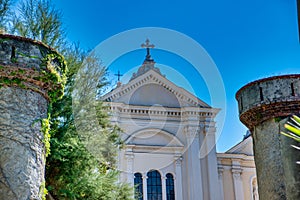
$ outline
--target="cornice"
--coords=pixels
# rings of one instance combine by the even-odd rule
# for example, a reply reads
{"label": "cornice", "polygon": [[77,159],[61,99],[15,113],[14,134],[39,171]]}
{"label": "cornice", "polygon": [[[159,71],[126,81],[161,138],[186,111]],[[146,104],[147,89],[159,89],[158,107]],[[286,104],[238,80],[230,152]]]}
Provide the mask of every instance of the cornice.
{"label": "cornice", "polygon": [[135,116],[133,115],[143,116],[143,115],[147,116],[151,115],[152,116],[158,116],[179,117],[177,118],[186,117],[193,117],[214,118],[220,110],[221,109],[211,108],[191,107],[173,108],[157,106],[142,106],[130,105],[122,103],[116,102],[105,102],[105,106],[106,104],[112,112],[117,113],[120,115],[126,115]]}

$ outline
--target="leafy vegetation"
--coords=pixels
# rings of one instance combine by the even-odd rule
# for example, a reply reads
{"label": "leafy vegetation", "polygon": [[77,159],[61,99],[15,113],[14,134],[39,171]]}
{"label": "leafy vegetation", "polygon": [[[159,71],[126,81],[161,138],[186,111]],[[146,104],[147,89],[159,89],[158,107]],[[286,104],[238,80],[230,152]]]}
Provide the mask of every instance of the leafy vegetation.
{"label": "leafy vegetation", "polygon": [[[58,199],[125,199],[130,199],[131,191],[126,184],[117,184],[118,171],[115,168],[117,147],[120,143],[118,135],[118,128],[109,124],[108,117],[104,110],[101,102],[95,100],[95,92],[92,96],[94,88],[100,89],[103,85],[105,80],[105,69],[98,67],[97,59],[89,57],[87,58],[77,49],[76,49],[66,56],[67,62],[71,64],[68,74],[65,96],[60,100],[53,104],[52,109],[53,109],[51,121],[51,154],[47,161],[47,178],[48,190]],[[91,77],[76,78],[82,65],[86,61],[89,70],[94,70]],[[98,110],[95,118],[93,109]],[[94,125],[98,125],[96,130]],[[74,97],[77,102],[74,102]],[[95,123],[94,119],[98,120]]]}
{"label": "leafy vegetation", "polygon": [[[11,0],[0,0],[0,19],[5,19],[9,21],[1,21],[0,28],[10,33],[38,40],[57,49],[64,55],[68,68],[66,71],[66,85],[64,89],[64,96],[60,99],[56,99],[49,108],[51,118],[41,121],[43,130],[46,135],[45,142],[50,142],[50,150],[46,162],[46,181],[45,185],[49,192],[49,197],[61,200],[67,199],[108,200],[124,200],[131,199],[133,190],[126,184],[118,183],[118,172],[116,169],[116,159],[117,149],[123,145],[118,135],[119,128],[110,124],[105,107],[101,101],[96,100],[101,93],[101,89],[107,84],[106,75],[107,69],[100,64],[98,58],[92,54],[89,56],[76,45],[71,45],[66,42],[65,32],[61,20],[62,14],[55,8],[50,0],[29,0],[19,1],[17,6],[18,10],[15,15],[10,15]],[[60,77],[54,74],[48,78],[58,81]],[[42,194],[47,193],[46,189]]]}
{"label": "leafy vegetation", "polygon": [[7,28],[7,23],[10,12],[10,9],[12,2],[11,0],[0,0],[0,33],[3,32],[5,32]]}
{"label": "leafy vegetation", "polygon": [[66,45],[65,38],[65,32],[62,27],[62,23],[61,19],[62,15],[53,5],[50,0],[26,0],[24,1],[19,1],[17,8],[19,12],[18,14],[14,14],[11,18],[11,22],[10,31],[11,33],[41,41],[46,44],[59,50],[60,51],[64,49],[64,45]]}

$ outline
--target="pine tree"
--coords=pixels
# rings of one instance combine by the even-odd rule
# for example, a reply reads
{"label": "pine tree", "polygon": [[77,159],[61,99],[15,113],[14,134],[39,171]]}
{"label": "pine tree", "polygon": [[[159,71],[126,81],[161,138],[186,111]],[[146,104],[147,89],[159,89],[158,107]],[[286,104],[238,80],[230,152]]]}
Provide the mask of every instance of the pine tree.
{"label": "pine tree", "polygon": [[[95,101],[96,97],[96,92],[92,90],[101,88],[105,82],[105,68],[99,68],[99,63],[93,56],[85,57],[82,52],[76,49],[71,52],[66,58],[72,65],[69,72],[66,93],[64,97],[53,105],[52,109],[56,111],[52,113],[51,150],[51,154],[48,159],[47,171],[47,182],[49,185],[48,190],[58,199],[103,199],[107,200],[124,199],[130,199],[131,193],[131,189],[125,184],[117,184],[117,179],[118,173],[115,169],[116,155],[117,146],[121,144],[118,135],[118,128],[109,124],[108,120],[108,116],[104,109],[101,101]],[[86,70],[94,70],[90,73],[82,73]],[[99,125],[96,130],[94,128],[95,123]],[[82,66],[85,61],[85,67]],[[72,101],[74,97],[76,102]],[[92,120],[94,123],[90,124]]]}
{"label": "pine tree", "polygon": [[51,0],[26,0],[24,1],[20,1],[17,7],[19,12],[11,17],[11,23],[10,32],[24,37],[28,37],[42,42],[60,51],[64,51],[66,44],[65,39],[66,35],[62,25],[62,19],[61,21],[62,13],[57,10],[51,2]]}
{"label": "pine tree", "polygon": [[[97,100],[102,87],[107,83],[106,78],[106,68],[102,67],[98,60],[94,55],[88,56],[77,45],[68,45],[66,42],[65,32],[62,26],[61,15],[60,11],[56,10],[50,0],[26,0],[20,2],[18,14],[10,18],[10,27],[5,26],[11,33],[41,41],[57,49],[63,53],[68,66],[67,81],[63,98],[54,103],[50,106],[51,118],[51,137],[50,141],[51,145],[51,150],[46,162],[46,186],[52,198],[61,200],[66,199],[83,199],[124,200],[131,199],[132,195],[132,189],[126,184],[117,183],[118,172],[115,168],[117,148],[122,144],[118,135],[118,127],[112,126],[109,122],[107,113],[101,101]],[[93,70],[92,73],[85,73],[85,70]],[[92,121],[93,125],[87,123]],[[4,0],[6,3],[10,0]]]}
{"label": "pine tree", "polygon": [[0,33],[2,33],[6,32],[7,27],[7,23],[10,12],[10,8],[12,3],[11,0],[0,0]]}

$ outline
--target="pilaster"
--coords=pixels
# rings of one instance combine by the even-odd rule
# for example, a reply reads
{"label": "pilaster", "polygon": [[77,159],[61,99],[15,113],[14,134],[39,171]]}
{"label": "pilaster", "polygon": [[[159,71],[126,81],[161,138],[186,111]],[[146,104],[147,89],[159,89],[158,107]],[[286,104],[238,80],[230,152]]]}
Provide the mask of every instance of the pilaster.
{"label": "pilaster", "polygon": [[222,167],[218,167],[218,178],[220,190],[220,199],[221,199],[223,200],[224,198],[223,182],[223,175],[224,169]]}
{"label": "pilaster", "polygon": [[189,199],[192,200],[202,200],[203,198],[203,188],[202,186],[203,182],[201,172],[201,168],[199,156],[200,145],[199,142],[199,127],[193,126],[189,126],[185,127],[185,133],[187,141],[188,146],[187,153],[187,171],[188,191]]}
{"label": "pilaster", "polygon": [[125,155],[127,163],[127,181],[129,185],[133,187],[134,185],[134,178],[133,167],[134,159],[134,155],[132,151],[132,149],[127,149]]}
{"label": "pilaster", "polygon": [[[217,164],[216,149],[215,145],[216,145],[215,137],[216,129],[215,127],[213,122],[212,121],[213,124],[208,124],[203,128],[204,140],[202,144],[203,148],[201,149],[201,153],[200,156],[202,159],[202,156],[206,156],[207,161],[208,177],[209,195],[211,200],[217,200],[221,199],[221,189],[219,186],[218,171]],[[202,149],[204,149],[204,151],[202,151]]]}
{"label": "pilaster", "polygon": [[241,173],[242,175],[242,170],[240,166],[240,162],[238,161],[233,160],[232,163],[232,174],[234,186],[234,190],[235,198],[236,200],[243,199],[244,199],[244,194],[242,178]]}
{"label": "pilaster", "polygon": [[175,199],[179,200],[183,200],[182,189],[182,159],[181,157],[177,157],[175,161],[175,170],[176,176],[174,177],[175,185]]}

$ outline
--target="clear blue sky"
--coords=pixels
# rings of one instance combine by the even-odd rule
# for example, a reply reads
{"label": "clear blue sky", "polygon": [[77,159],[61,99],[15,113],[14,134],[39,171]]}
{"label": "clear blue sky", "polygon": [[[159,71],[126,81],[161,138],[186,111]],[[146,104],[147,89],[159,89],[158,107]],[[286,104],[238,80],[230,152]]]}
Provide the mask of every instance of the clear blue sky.
{"label": "clear blue sky", "polygon": [[[91,0],[80,1],[76,0],[54,0],[55,6],[63,12],[63,21],[66,25],[67,35],[70,41],[79,42],[84,49],[93,49],[102,41],[118,33],[131,29],[143,27],[159,27],[172,29],[188,35],[204,47],[216,64],[224,81],[226,93],[227,112],[225,124],[217,145],[218,151],[223,152],[243,139],[246,129],[239,121],[235,93],[241,87],[251,81],[269,76],[300,72],[300,44],[298,39],[296,7],[296,0],[214,0],[202,0],[188,1],[176,0],[171,1],[155,0],[150,1],[132,0],[113,0],[109,1]],[[119,70],[124,73],[143,62],[145,52],[141,50],[120,58],[109,67],[113,73]],[[180,66],[189,65],[183,60],[172,60],[168,52],[153,50],[152,54],[156,62],[180,69]],[[198,80],[189,80],[197,96],[209,103],[210,101],[203,81]],[[194,79],[187,75],[186,79]]]}

